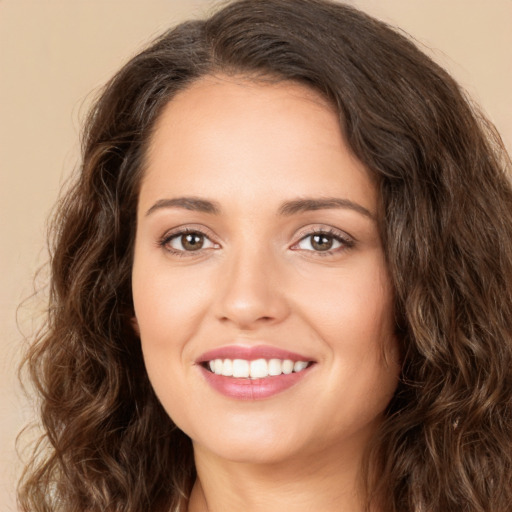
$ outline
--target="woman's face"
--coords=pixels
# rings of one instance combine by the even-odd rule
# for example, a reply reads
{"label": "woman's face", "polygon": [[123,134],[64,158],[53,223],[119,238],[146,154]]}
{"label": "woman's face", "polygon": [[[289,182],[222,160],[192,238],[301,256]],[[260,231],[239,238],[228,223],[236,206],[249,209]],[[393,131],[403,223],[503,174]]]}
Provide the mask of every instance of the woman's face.
{"label": "woman's face", "polygon": [[140,192],[133,273],[134,322],[140,335],[148,375],[161,403],[175,423],[191,437],[196,452],[235,461],[272,462],[328,451],[349,450],[361,452],[396,388],[399,370],[392,309],[392,293],[377,227],[377,193],[364,167],[349,151],[341,135],[336,114],[317,93],[294,83],[264,84],[231,77],[205,77],[169,101],[155,128]]}

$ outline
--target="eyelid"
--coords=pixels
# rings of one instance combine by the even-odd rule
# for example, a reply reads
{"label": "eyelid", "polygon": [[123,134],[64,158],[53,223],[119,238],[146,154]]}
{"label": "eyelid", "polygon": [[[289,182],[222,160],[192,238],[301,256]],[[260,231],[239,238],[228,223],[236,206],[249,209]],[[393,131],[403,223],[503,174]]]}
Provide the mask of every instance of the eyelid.
{"label": "eyelid", "polygon": [[298,240],[298,241],[305,237],[309,235],[322,233],[337,237],[348,242],[350,241],[355,243],[357,241],[356,238],[351,235],[347,232],[333,226],[321,224],[313,224],[300,228],[294,238]]}
{"label": "eyelid", "polygon": [[[306,227],[305,227],[298,231],[294,238],[296,240],[291,247],[291,249],[298,250],[303,250],[309,252],[314,252],[320,255],[327,255],[352,248],[357,242],[355,238],[344,231],[332,226],[320,225],[311,225]],[[298,244],[306,238],[317,234],[323,234],[334,238],[342,243],[342,247],[331,250],[323,251],[313,251],[297,248]]]}
{"label": "eyelid", "polygon": [[[167,230],[157,241],[157,245],[169,252],[176,255],[187,256],[193,256],[213,248],[221,248],[216,236],[210,229],[203,225],[193,224],[186,224]],[[295,241],[290,248],[294,250],[302,250],[308,252],[312,252],[323,255],[327,255],[352,248],[357,242],[355,238],[344,231],[332,226],[324,225],[309,225],[300,229],[294,237]],[[197,233],[208,239],[215,247],[210,247],[193,251],[176,250],[167,246],[172,239],[188,233]],[[318,234],[323,234],[337,239],[343,246],[334,249],[323,251],[314,251],[297,248],[298,244],[306,238]]]}
{"label": "eyelid", "polygon": [[[205,251],[200,249],[196,251],[183,251],[170,248],[166,245],[174,238],[191,233],[196,233],[202,235],[210,241],[215,246],[221,247],[216,238],[217,238],[211,231],[211,230],[202,225],[190,224],[187,224],[178,226],[168,230],[157,240],[157,245],[162,248],[173,254],[192,256]],[[212,247],[206,249],[211,249]]]}

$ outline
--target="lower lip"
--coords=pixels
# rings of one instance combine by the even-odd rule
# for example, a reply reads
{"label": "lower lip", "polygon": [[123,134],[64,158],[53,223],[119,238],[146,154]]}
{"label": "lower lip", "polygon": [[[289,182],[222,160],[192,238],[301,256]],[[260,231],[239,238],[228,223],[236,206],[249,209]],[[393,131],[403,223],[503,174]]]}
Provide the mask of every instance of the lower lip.
{"label": "lower lip", "polygon": [[200,366],[200,368],[208,384],[215,390],[225,396],[240,400],[256,400],[269,398],[282,392],[290,388],[296,384],[306,376],[313,365],[297,373],[285,374],[258,379],[228,377],[215,374]]}

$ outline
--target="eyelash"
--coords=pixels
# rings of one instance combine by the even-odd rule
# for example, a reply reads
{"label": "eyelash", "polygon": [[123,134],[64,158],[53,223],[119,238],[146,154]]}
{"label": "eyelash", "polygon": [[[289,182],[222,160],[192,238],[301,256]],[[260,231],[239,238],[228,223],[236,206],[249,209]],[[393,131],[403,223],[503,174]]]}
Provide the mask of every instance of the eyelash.
{"label": "eyelash", "polygon": [[[328,229],[318,228],[314,228],[299,234],[299,241],[292,246],[292,249],[296,250],[301,250],[312,253],[321,257],[329,256],[353,248],[355,245],[355,240],[339,231],[332,228]],[[323,251],[317,251],[305,249],[301,249],[296,247],[303,241],[316,235],[321,235],[327,238],[333,239],[340,243],[340,247]]]}
{"label": "eyelash", "polygon": [[[354,240],[346,235],[342,235],[340,232],[334,229],[324,229],[318,228],[309,230],[299,234],[300,238],[291,248],[293,250],[300,250],[313,253],[316,255],[323,257],[353,248],[355,244]],[[213,244],[216,244],[211,239],[206,232],[198,228],[185,228],[166,234],[158,241],[158,246],[172,254],[181,257],[193,256],[196,251],[191,251],[173,249],[169,245],[172,240],[188,234],[193,234],[202,236]],[[323,251],[318,251],[298,248],[297,246],[306,239],[316,235],[322,235],[335,241],[340,243],[340,247]],[[199,248],[197,252],[201,252],[203,248]]]}
{"label": "eyelash", "polygon": [[169,245],[171,241],[177,238],[182,237],[188,234],[192,234],[199,235],[210,241],[212,244],[216,244],[211,239],[206,232],[198,228],[184,228],[168,233],[167,233],[158,241],[158,245],[171,254],[180,257],[194,256],[194,252],[201,253],[202,247],[196,251],[190,251],[173,249]]}

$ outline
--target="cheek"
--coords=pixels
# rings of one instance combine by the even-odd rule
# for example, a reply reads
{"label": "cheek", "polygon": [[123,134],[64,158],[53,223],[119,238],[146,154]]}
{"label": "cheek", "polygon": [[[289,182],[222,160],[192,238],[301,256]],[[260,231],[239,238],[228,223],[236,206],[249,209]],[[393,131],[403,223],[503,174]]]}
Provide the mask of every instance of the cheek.
{"label": "cheek", "polygon": [[370,262],[362,261],[357,265],[323,276],[317,275],[315,279],[303,279],[300,283],[301,290],[295,293],[296,297],[300,297],[302,310],[310,322],[330,340],[342,339],[359,347],[363,343],[371,343],[381,347],[381,342],[393,338],[394,322],[392,291],[383,260],[371,258]]}
{"label": "cheek", "polygon": [[300,309],[305,320],[320,339],[332,358],[333,363],[330,381],[333,391],[343,389],[351,392],[355,402],[360,399],[368,401],[368,396],[372,396],[378,401],[374,405],[378,407],[389,400],[397,384],[400,368],[399,351],[395,331],[392,290],[383,260],[379,257],[352,267],[348,270],[341,270],[337,276],[313,281],[302,280],[302,292],[295,295],[302,297]]}
{"label": "cheek", "polygon": [[141,337],[146,345],[168,347],[170,342],[177,344],[191,337],[208,308],[209,296],[205,287],[201,285],[201,274],[184,271],[169,271],[169,269],[154,267],[153,271],[140,271],[143,261],[135,264],[133,274],[133,294],[134,306]]}
{"label": "cheek", "polygon": [[157,266],[140,252],[133,268],[132,287],[134,306],[145,366],[150,380],[157,395],[169,414],[176,409],[180,411],[183,405],[179,398],[186,397],[189,392],[184,384],[187,371],[192,367],[188,356],[189,346],[188,341],[193,339],[202,317],[208,308],[204,288],[198,285],[197,279],[184,272],[171,272],[165,262]]}
{"label": "cheek", "polygon": [[172,272],[165,266],[145,265],[141,255],[134,265],[132,280],[132,287],[134,306],[145,366],[150,381],[160,401],[172,419],[180,426],[182,422],[188,424],[183,418],[187,417],[191,390],[187,384],[190,380],[189,373],[192,369],[190,354],[190,340],[193,340],[208,308],[208,295],[204,287],[198,285],[199,276],[195,272],[195,277],[184,271]]}

